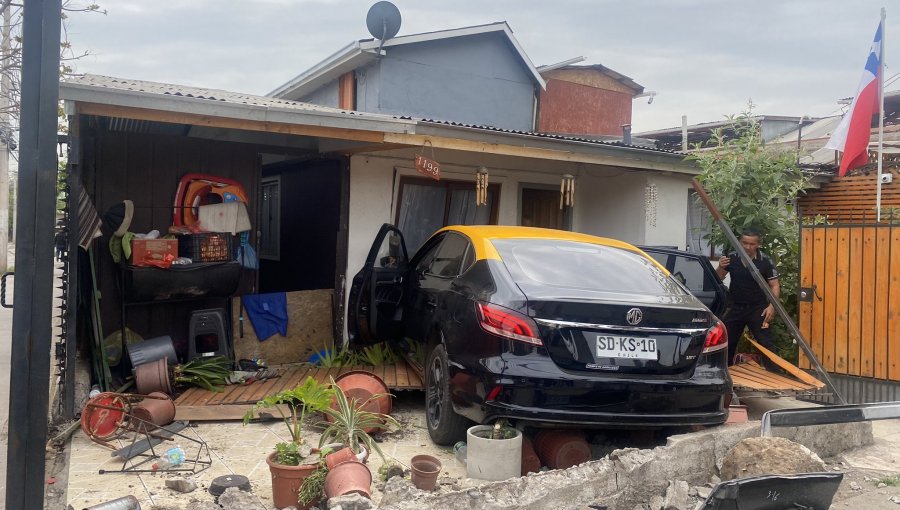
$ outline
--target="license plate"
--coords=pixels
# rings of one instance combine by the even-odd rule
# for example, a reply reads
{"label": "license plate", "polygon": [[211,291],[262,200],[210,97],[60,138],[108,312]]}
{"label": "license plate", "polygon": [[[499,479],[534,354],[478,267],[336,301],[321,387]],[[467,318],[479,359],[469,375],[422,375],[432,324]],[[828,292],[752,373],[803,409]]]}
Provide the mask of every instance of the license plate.
{"label": "license plate", "polygon": [[596,358],[622,358],[646,360],[657,360],[657,350],[656,339],[650,338],[641,338],[622,336],[602,335],[598,335],[596,339]]}

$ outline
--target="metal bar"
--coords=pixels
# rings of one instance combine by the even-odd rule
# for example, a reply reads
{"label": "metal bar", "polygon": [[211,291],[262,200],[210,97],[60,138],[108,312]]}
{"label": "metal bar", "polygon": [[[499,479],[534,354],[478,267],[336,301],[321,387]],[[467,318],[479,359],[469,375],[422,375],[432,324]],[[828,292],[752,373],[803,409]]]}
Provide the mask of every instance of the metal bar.
{"label": "metal bar", "polygon": [[846,404],[846,401],[835,386],[827,372],[821,365],[794,322],[777,298],[772,292],[769,286],[756,267],[733,232],[723,218],[721,214],[698,180],[694,178],[691,183],[734,248],[760,288],[766,296],[788,328],[791,334],[801,347],[820,376],[841,404]]}
{"label": "metal bar", "polygon": [[23,27],[19,181],[17,207],[17,233],[15,297],[12,332],[9,413],[9,430],[6,509],[40,510],[44,507],[45,463],[48,421],[53,276],[54,224],[56,202],[57,158],[56,154],[61,0],[28,0],[23,6]]}
{"label": "metal bar", "polygon": [[778,409],[768,411],[762,416],[760,436],[767,436],[771,434],[771,427],[789,427],[846,423],[900,418],[900,402],[884,402],[876,403],[805,408],[795,409]]}
{"label": "metal bar", "polygon": [[78,322],[77,307],[79,289],[79,268],[81,251],[78,245],[79,222],[78,191],[81,186],[80,120],[80,116],[69,116],[70,133],[68,141],[68,198],[67,202],[68,228],[67,244],[68,256],[67,266],[68,270],[66,286],[66,318],[64,322],[67,326],[65,333],[66,357],[65,365],[66,367],[62,408],[63,419],[70,420],[75,417],[75,376]]}

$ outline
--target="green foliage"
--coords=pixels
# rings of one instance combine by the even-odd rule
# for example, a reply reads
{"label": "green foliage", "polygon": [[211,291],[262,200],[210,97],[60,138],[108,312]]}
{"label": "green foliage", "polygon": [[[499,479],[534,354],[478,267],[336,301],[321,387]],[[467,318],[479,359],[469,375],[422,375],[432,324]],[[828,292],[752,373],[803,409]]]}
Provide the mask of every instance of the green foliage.
{"label": "green foliage", "polygon": [[[285,390],[269,396],[258,402],[242,417],[245,425],[254,418],[261,408],[274,408],[278,411],[290,434],[292,442],[298,445],[302,443],[301,432],[301,426],[308,412],[321,412],[330,406],[334,390],[327,385],[320,384],[313,378],[308,376],[304,383],[290,390]],[[287,405],[290,410],[290,414],[286,416],[279,405]]]}
{"label": "green foliage", "polygon": [[283,442],[276,444],[276,455],[275,459],[277,463],[284,465],[295,466],[299,465],[302,456],[299,450],[299,445],[293,442]]}
{"label": "green foliage", "polygon": [[875,482],[876,485],[882,483],[888,486],[900,486],[900,475],[894,476],[886,477],[879,479]]}
{"label": "green foliage", "polygon": [[182,365],[176,366],[174,370],[176,383],[188,384],[201,387],[209,391],[220,392],[226,383],[226,379],[231,373],[231,368],[232,362],[227,358],[220,356],[206,358],[198,358]]}
{"label": "green foliage", "polygon": [[362,352],[357,354],[357,358],[360,363],[372,366],[379,366],[395,364],[397,360],[397,356],[393,350],[385,343],[380,343],[374,345],[365,347]]}
{"label": "green foliage", "polygon": [[349,400],[341,388],[337,386],[332,377],[331,384],[334,389],[334,395],[337,409],[330,407],[323,410],[334,421],[319,423],[325,427],[320,438],[320,446],[332,442],[339,442],[349,447],[355,452],[359,452],[359,446],[363,444],[370,452],[375,450],[384,461],[384,455],[377,443],[365,430],[375,428],[399,427],[399,423],[391,416],[380,413],[368,411],[364,409],[367,404],[376,399],[387,395],[385,394],[375,394],[363,401],[353,398]]}
{"label": "green foliage", "polygon": [[327,467],[324,460],[319,462],[316,470],[311,475],[304,479],[298,493],[298,498],[299,502],[305,505],[312,503],[324,494],[325,479],[328,473]]}
{"label": "green foliage", "polygon": [[340,368],[346,366],[351,366],[357,363],[357,355],[345,349],[336,350],[325,347],[320,351],[316,365],[323,368]]}
{"label": "green foliage", "polygon": [[[796,165],[797,152],[772,149],[762,144],[758,122],[751,117],[753,104],[749,104],[747,112],[733,118],[728,130],[733,132],[733,136],[726,136],[724,130],[714,130],[710,146],[689,156],[702,170],[699,179],[737,237],[745,228],[759,231],[763,236],[761,250],[770,257],[778,269],[781,288],[781,301],[788,313],[796,319],[798,310],[796,296],[799,272],[799,221],[794,209],[795,199],[808,184],[808,180]],[[779,320],[772,325],[780,355],[789,359],[796,359],[796,349],[786,328]],[[730,246],[726,236],[717,226],[707,238],[711,245],[722,247]]]}

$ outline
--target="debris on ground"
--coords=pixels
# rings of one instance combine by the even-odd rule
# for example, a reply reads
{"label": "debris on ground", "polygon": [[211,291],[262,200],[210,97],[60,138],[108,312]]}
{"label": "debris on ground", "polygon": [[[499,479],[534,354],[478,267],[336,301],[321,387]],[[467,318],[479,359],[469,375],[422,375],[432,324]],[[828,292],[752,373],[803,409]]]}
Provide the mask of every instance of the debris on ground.
{"label": "debris on ground", "polygon": [[197,489],[198,485],[192,478],[176,477],[174,478],[170,478],[165,480],[166,487],[181,493],[190,493]]}
{"label": "debris on ground", "polygon": [[356,493],[335,497],[328,499],[328,510],[370,510],[376,507],[375,505],[370,499]]}
{"label": "debris on ground", "polygon": [[267,510],[267,507],[261,503],[257,497],[251,493],[245,492],[235,487],[230,487],[225,490],[218,500],[219,505],[226,510]]}
{"label": "debris on ground", "polygon": [[786,474],[821,472],[826,470],[826,466],[822,459],[808,448],[800,444],[781,437],[750,437],[742,440],[726,453],[719,475],[725,480],[730,480],[773,473]]}

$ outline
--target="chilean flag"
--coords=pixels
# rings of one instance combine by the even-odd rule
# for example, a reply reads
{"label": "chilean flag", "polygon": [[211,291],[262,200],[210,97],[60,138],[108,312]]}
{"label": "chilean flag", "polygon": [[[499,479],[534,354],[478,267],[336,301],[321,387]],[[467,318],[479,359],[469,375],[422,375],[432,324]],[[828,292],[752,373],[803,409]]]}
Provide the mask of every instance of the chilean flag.
{"label": "chilean flag", "polygon": [[839,176],[844,176],[849,170],[865,165],[868,160],[868,149],[873,115],[880,110],[879,83],[879,74],[882,70],[881,61],[881,50],[883,25],[879,23],[857,91],[849,110],[843,117],[840,123],[824,147],[843,152],[839,172]]}

